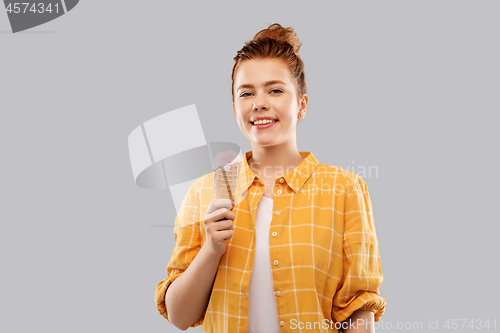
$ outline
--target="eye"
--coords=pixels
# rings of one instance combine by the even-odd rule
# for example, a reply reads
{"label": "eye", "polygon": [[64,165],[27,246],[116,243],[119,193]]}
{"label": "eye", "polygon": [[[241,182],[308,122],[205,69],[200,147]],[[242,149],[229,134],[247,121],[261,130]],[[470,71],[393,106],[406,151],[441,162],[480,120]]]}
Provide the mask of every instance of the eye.
{"label": "eye", "polygon": [[270,91],[275,94],[278,93],[278,94],[284,92],[282,90],[278,89],[274,89]]}
{"label": "eye", "polygon": [[243,93],[239,96],[242,97],[248,97],[251,93],[246,92],[248,93]]}

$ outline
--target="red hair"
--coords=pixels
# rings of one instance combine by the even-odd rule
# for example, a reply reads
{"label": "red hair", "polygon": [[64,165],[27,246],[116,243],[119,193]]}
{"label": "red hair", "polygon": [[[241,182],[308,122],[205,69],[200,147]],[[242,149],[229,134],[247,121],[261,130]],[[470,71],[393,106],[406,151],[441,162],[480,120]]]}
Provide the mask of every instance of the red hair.
{"label": "red hair", "polygon": [[232,84],[231,88],[233,100],[234,100],[234,82],[235,74],[239,65],[245,60],[269,58],[281,59],[285,62],[291,73],[296,85],[298,98],[307,93],[307,89],[305,79],[304,64],[298,53],[301,43],[292,27],[285,28],[278,23],[274,23],[267,28],[260,31],[254,36],[253,40],[246,42],[242,49],[238,51],[236,56],[234,57],[235,63],[231,74]]}

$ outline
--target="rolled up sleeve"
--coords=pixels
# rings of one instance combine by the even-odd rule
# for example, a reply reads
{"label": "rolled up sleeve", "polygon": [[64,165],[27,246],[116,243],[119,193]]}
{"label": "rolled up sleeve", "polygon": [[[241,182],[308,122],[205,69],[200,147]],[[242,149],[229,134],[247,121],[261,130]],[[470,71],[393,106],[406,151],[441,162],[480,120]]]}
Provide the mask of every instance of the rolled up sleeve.
{"label": "rolled up sleeve", "polygon": [[380,296],[379,289],[383,281],[382,268],[374,222],[371,202],[366,183],[359,175],[351,188],[346,191],[344,214],[343,259],[343,274],[340,286],[333,298],[332,317],[339,322],[346,320],[355,310],[368,310],[374,312],[374,318],[377,323],[385,311],[385,299]]}
{"label": "rolled up sleeve", "polygon": [[[196,183],[191,186],[183,201],[175,220],[174,232],[175,242],[174,250],[166,269],[167,278],[157,284],[155,294],[155,303],[160,314],[170,322],[165,304],[165,298],[167,289],[175,279],[179,277],[188,267],[198,253],[201,247],[200,216],[200,209],[199,200],[196,200]],[[204,315],[190,326],[191,327],[199,326],[203,323]]]}

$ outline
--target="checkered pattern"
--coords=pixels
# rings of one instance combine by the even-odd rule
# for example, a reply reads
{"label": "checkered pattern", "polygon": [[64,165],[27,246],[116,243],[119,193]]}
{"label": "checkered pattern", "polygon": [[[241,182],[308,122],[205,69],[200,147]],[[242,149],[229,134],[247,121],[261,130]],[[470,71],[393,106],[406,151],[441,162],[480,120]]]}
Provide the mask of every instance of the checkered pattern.
{"label": "checkered pattern", "polygon": [[[305,159],[294,169],[275,181],[273,199],[273,218],[270,226],[269,243],[271,266],[277,311],[281,332],[337,332],[320,326],[325,320],[344,321],[357,309],[374,311],[375,321],[379,321],[385,310],[385,300],[380,296],[379,289],[383,280],[381,264],[370,198],[365,181],[354,173],[329,165],[319,163],[311,152],[300,152]],[[249,284],[253,265],[255,245],[255,221],[257,206],[266,188],[247,164],[252,152],[248,151],[242,159],[237,204],[232,211],[236,214],[234,233],[220,262],[206,313],[190,327],[202,325],[201,332],[248,332],[248,316]],[[167,269],[167,278],[156,285],[155,299],[159,313],[169,321],[164,301],[166,289],[190,264],[207,239],[203,222],[205,210],[214,197],[211,176],[208,172],[191,187],[176,218],[174,231],[176,244]],[[316,328],[312,330],[293,328],[292,321],[315,324]]]}

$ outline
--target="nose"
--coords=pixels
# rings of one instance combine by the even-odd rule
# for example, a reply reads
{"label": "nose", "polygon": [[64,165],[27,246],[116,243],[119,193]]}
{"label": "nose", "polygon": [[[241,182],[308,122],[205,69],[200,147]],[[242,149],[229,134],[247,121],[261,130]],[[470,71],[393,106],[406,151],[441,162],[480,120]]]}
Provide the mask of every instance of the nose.
{"label": "nose", "polygon": [[260,95],[256,95],[255,99],[254,97],[253,110],[255,111],[264,110],[268,110],[269,108],[266,98]]}

